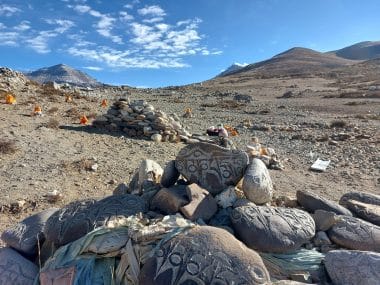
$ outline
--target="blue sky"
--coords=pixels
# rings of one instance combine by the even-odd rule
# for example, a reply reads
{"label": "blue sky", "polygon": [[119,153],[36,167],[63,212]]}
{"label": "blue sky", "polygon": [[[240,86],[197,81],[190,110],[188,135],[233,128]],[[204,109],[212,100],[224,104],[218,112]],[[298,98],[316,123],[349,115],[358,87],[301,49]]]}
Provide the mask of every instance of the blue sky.
{"label": "blue sky", "polygon": [[126,0],[56,0],[52,1],[30,0],[0,0],[0,65],[23,71],[64,63],[86,72],[100,81],[108,84],[154,87],[185,84],[209,79],[234,62],[251,63],[266,59],[295,46],[300,46],[322,51],[335,50],[362,41],[371,40],[375,41],[380,40],[380,6],[378,0],[359,1],[355,0],[321,0],[317,1],[295,0],[170,0],[160,1]]}

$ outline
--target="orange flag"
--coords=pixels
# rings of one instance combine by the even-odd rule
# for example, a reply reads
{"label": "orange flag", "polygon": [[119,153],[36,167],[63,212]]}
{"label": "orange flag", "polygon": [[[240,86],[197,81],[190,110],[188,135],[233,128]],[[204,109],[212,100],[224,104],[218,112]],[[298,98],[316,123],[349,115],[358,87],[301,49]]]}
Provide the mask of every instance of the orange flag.
{"label": "orange flag", "polygon": [[106,106],[107,108],[107,100],[105,99],[103,99],[101,103],[101,107],[105,108]]}
{"label": "orange flag", "polygon": [[80,124],[84,125],[88,124],[88,120],[89,122],[88,118],[84,115],[82,116],[81,116],[80,120]]}
{"label": "orange flag", "polygon": [[8,93],[6,96],[6,104],[15,104],[16,102],[16,101],[15,97],[11,94]]}
{"label": "orange flag", "polygon": [[41,106],[37,105],[34,107],[34,111],[33,114],[36,115],[42,115],[42,110]]}

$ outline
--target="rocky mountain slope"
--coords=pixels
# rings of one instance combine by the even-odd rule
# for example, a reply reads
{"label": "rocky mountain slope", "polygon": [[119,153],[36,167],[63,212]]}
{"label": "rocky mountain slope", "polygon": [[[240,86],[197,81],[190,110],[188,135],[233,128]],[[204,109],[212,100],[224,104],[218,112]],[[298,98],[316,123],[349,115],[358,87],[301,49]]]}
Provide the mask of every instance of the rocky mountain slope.
{"label": "rocky mountain slope", "polygon": [[90,86],[94,87],[102,84],[87,74],[81,71],[75,69],[67,65],[63,64],[59,64],[49,67],[42,68],[32,72],[26,73],[26,76],[30,79],[36,81],[40,83],[54,82],[61,83],[67,83],[71,85],[80,86],[86,86],[86,87]]}
{"label": "rocky mountain slope", "polygon": [[365,41],[334,51],[329,52],[326,54],[333,54],[339,57],[347,59],[356,60],[369,60],[373,59],[380,58],[380,41]]}
{"label": "rocky mountain slope", "polygon": [[226,70],[222,71],[218,76],[217,74],[217,77],[222,76],[226,76],[226,75],[234,73],[248,65],[248,64],[233,63],[233,64],[229,66]]}

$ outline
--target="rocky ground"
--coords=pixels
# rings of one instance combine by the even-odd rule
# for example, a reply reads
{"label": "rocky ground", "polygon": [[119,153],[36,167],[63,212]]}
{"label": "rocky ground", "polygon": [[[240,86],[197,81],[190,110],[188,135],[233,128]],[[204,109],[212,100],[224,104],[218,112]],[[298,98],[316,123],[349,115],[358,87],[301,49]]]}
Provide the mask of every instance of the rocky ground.
{"label": "rocky ground", "polygon": [[[60,207],[72,201],[84,198],[99,198],[109,195],[120,182],[129,182],[140,161],[148,158],[156,161],[163,166],[177,155],[184,143],[157,142],[128,137],[123,132],[112,132],[78,124],[82,113],[90,117],[90,124],[94,117],[106,113],[107,109],[100,106],[101,99],[107,98],[109,106],[121,96],[128,96],[131,100],[144,99],[157,109],[182,116],[186,108],[192,108],[193,117],[181,119],[190,133],[204,134],[209,126],[223,124],[235,127],[240,134],[231,138],[237,148],[245,149],[253,137],[257,137],[262,145],[274,148],[285,170],[270,170],[275,189],[275,195],[295,197],[296,190],[309,190],[322,196],[337,201],[345,192],[358,191],[380,194],[380,147],[380,101],[376,98],[333,98],[347,91],[336,85],[336,79],[308,78],[256,79],[248,82],[210,82],[188,86],[159,89],[108,88],[91,91],[81,91],[80,96],[74,96],[73,102],[65,102],[65,94],[19,80],[10,80],[3,76],[0,87],[11,90],[17,97],[17,105],[6,105],[4,98],[0,99],[0,140],[14,142],[15,152],[0,154],[0,233],[9,226],[27,216],[53,206]],[[309,168],[317,158],[332,160],[326,172],[313,172]],[[57,191],[62,194],[62,199],[52,204],[46,196],[53,191]],[[31,116],[36,103],[42,106],[43,116]],[[236,94],[250,95],[253,100],[249,102],[237,101]]]}

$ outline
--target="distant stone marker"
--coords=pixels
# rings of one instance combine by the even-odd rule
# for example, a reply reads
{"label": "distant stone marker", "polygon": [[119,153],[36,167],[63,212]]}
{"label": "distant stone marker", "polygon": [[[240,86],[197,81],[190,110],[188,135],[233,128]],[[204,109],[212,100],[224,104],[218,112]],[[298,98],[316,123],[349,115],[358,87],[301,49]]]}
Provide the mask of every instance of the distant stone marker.
{"label": "distant stone marker", "polygon": [[231,150],[211,144],[201,142],[188,145],[181,150],[177,156],[175,165],[178,171],[188,180],[192,183],[196,183],[207,190],[214,195],[219,193],[229,186],[236,185],[243,176],[248,163],[248,156],[245,152],[238,150]]}

